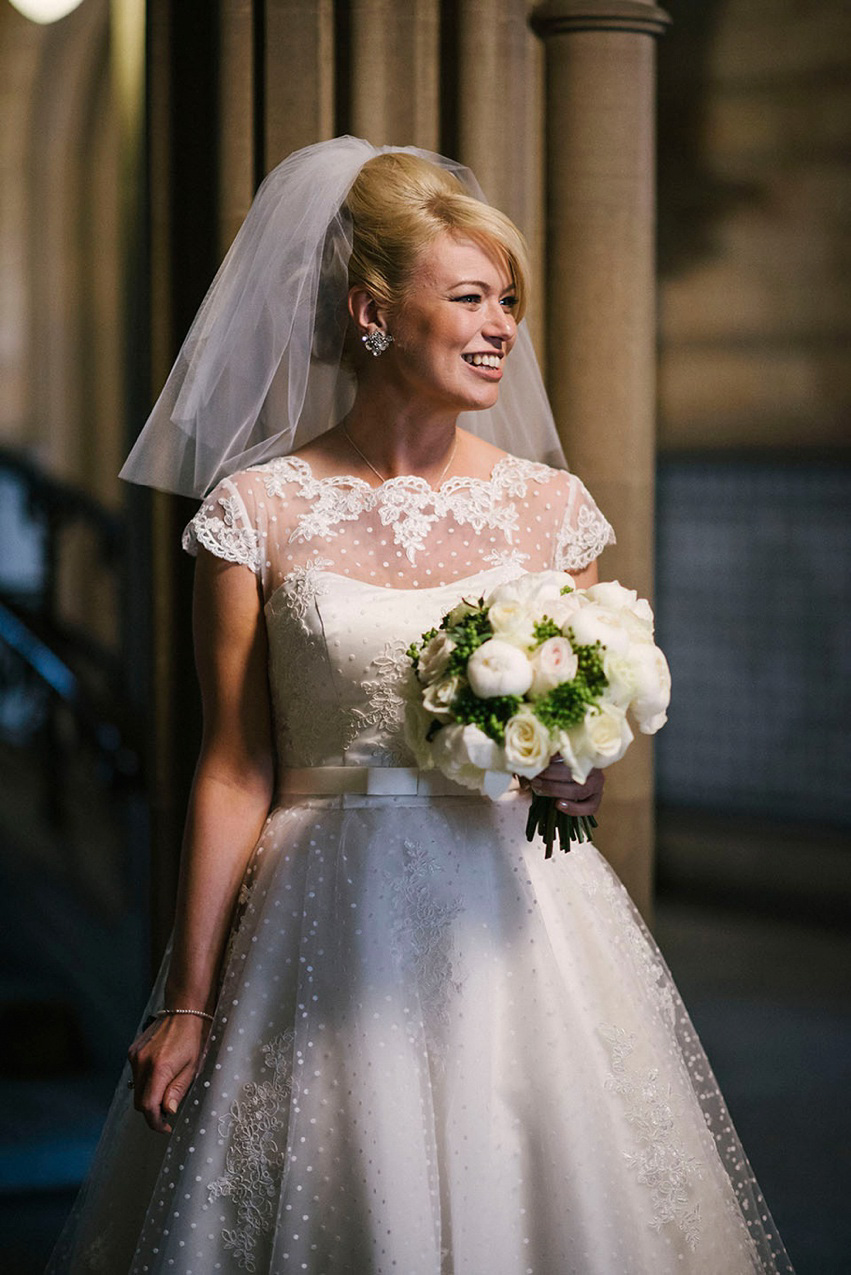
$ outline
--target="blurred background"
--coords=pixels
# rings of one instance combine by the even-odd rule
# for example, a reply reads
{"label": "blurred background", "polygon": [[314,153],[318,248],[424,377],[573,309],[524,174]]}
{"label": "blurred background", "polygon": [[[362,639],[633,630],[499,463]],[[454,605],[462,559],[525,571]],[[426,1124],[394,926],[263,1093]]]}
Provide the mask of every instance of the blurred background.
{"label": "blurred background", "polygon": [[348,130],[378,143],[418,144],[461,158],[529,236],[541,300],[530,319],[571,460],[616,526],[621,544],[602,572],[655,592],[659,639],[672,664],[675,706],[655,748],[655,799],[649,750],[611,781],[601,840],[648,916],[695,1020],[799,1275],[837,1275],[850,1269],[851,1119],[850,742],[851,504],[851,9],[845,0],[676,0],[665,14],[650,1],[528,4],[522,0],[143,0],[0,0],[0,1209],[0,1269],[11,1275],[40,1271],[85,1169],[170,924],[181,818],[199,724],[187,618],[192,566],[177,550],[191,503],[123,487],[115,476],[262,175],[294,148]]}

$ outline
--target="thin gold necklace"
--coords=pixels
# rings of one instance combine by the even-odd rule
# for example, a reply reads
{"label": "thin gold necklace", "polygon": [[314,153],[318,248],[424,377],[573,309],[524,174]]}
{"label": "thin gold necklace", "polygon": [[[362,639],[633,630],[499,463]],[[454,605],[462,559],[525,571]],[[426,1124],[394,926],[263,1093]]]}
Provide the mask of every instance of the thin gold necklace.
{"label": "thin gold necklace", "polygon": [[[353,449],[378,478],[384,483],[390,480],[380,473],[368,458],[361,450],[350,435],[345,422],[341,422],[343,433]],[[436,488],[440,487],[454,460],[458,442],[458,433],[456,428],[455,436],[448,460],[437,480],[433,485]]]}

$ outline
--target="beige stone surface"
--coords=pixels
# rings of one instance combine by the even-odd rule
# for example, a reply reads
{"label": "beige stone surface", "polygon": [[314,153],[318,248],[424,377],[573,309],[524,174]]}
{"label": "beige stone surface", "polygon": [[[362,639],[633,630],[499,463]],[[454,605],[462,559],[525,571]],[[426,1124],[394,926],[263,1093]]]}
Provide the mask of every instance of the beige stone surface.
{"label": "beige stone surface", "polygon": [[676,265],[665,272],[660,293],[660,445],[667,450],[743,447],[751,449],[847,449],[851,400],[848,353],[851,342],[851,102],[851,7],[836,0],[814,0],[806,5],[734,0],[700,31],[676,31],[662,48],[663,111],[681,108],[686,123],[669,150],[663,146],[663,188],[677,204],[677,215],[667,218],[663,260],[674,244]]}

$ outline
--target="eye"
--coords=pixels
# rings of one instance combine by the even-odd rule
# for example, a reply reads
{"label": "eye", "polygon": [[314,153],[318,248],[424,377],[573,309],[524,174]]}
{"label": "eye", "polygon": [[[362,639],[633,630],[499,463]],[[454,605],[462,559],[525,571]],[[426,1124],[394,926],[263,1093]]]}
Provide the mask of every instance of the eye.
{"label": "eye", "polygon": [[514,309],[518,304],[516,295],[509,295],[502,298],[500,304],[507,309]]}
{"label": "eye", "polygon": [[477,304],[481,301],[481,295],[477,293],[469,293],[450,298],[454,302]]}

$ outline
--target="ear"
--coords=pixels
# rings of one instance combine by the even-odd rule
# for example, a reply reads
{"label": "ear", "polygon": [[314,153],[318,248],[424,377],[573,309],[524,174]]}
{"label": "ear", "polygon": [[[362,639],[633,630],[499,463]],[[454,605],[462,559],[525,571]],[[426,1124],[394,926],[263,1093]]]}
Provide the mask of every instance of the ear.
{"label": "ear", "polygon": [[356,285],[350,289],[348,295],[348,311],[355,325],[360,333],[364,333],[374,326],[386,332],[386,320],[385,311],[381,309],[372,294],[366,289]]}

